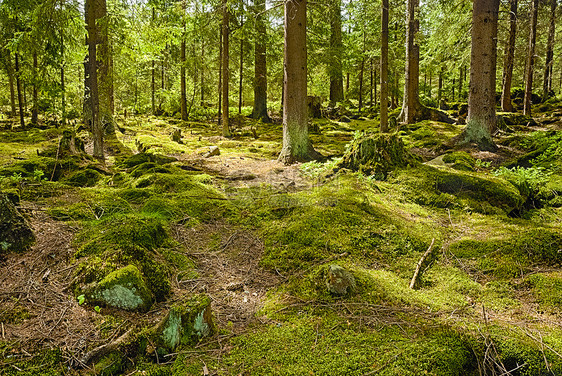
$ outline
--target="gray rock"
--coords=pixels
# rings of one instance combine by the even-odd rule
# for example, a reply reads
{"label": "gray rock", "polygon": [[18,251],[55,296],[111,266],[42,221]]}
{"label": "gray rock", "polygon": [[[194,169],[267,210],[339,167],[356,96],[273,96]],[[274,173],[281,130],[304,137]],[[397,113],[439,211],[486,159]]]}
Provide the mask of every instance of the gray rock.
{"label": "gray rock", "polygon": [[356,287],[354,276],[348,271],[342,267],[338,265],[329,265],[326,271],[324,279],[327,288],[330,293],[337,295],[343,295],[347,294]]}
{"label": "gray rock", "polygon": [[109,274],[98,283],[86,288],[86,296],[88,304],[96,304],[131,311],[140,311],[147,312],[152,304],[152,296],[145,283],[142,275],[136,266],[132,265],[128,265]]}
{"label": "gray rock", "polygon": [[218,146],[210,146],[209,149],[209,151],[203,155],[203,157],[208,158],[213,156],[217,156],[220,155],[220,148],[219,150]]}
{"label": "gray rock", "polygon": [[10,252],[23,252],[28,250],[35,240],[35,237],[31,228],[25,219],[17,210],[7,195],[0,193],[0,254]]}

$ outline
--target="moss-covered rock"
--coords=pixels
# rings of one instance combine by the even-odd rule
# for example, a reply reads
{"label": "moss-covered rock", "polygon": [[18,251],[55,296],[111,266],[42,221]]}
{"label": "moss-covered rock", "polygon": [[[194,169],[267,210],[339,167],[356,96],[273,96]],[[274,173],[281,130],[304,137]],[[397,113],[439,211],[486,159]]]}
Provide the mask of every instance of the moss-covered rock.
{"label": "moss-covered rock", "polygon": [[211,335],[214,331],[214,325],[212,320],[211,303],[211,299],[206,295],[195,295],[188,300],[172,306],[168,314],[155,330],[157,350],[160,355],[172,352],[179,346],[190,346],[196,344],[200,339]]}
{"label": "moss-covered rock", "polygon": [[541,273],[532,275],[527,278],[527,283],[531,286],[533,294],[540,304],[548,308],[557,310],[562,308],[562,273],[558,272],[559,273],[553,273],[545,274]]}
{"label": "moss-covered rock", "polygon": [[322,272],[321,272],[325,286],[330,293],[336,295],[345,295],[351,292],[355,287],[355,279],[352,273],[342,267],[338,265],[333,264],[322,268]]}
{"label": "moss-covered rock", "polygon": [[76,172],[64,179],[64,182],[68,184],[73,186],[84,187],[91,187],[95,185],[100,179],[102,175],[97,171],[91,168],[87,168]]}
{"label": "moss-covered rock", "polygon": [[148,311],[152,303],[152,297],[150,291],[147,287],[142,275],[136,266],[130,265],[117,270],[109,274],[103,279],[86,290],[86,296],[88,304],[96,304],[131,311]]}
{"label": "moss-covered rock", "polygon": [[524,201],[518,189],[510,183],[502,179],[488,176],[481,176],[473,173],[433,167],[426,164],[414,169],[401,170],[393,181],[409,188],[407,195],[419,204],[440,207],[467,207],[477,212],[490,213],[498,212],[498,208],[505,213],[510,213],[514,210],[520,208]]}
{"label": "moss-covered rock", "polygon": [[0,253],[15,252],[23,252],[28,250],[35,240],[34,234],[30,226],[22,215],[17,210],[13,204],[6,195],[0,193]]}
{"label": "moss-covered rock", "polygon": [[406,150],[400,137],[396,134],[367,134],[355,138],[348,146],[348,148],[341,161],[336,165],[336,169],[346,168],[355,171],[360,171],[366,174],[375,176],[376,178],[383,179],[392,171],[398,168],[417,164],[416,158]]}
{"label": "moss-covered rock", "polygon": [[123,160],[119,164],[124,167],[131,168],[137,166],[144,163],[151,162],[161,165],[167,164],[178,160],[176,158],[163,155],[159,154],[147,153],[139,153],[131,156]]}
{"label": "moss-covered rock", "polygon": [[453,152],[443,155],[443,162],[450,165],[451,168],[462,171],[474,171],[476,164],[475,160],[470,154],[460,151]]}

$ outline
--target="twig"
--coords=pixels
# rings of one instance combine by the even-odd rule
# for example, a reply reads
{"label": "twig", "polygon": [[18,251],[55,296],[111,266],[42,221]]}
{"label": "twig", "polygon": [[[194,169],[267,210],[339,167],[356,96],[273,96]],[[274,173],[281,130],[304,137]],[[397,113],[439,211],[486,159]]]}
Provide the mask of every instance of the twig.
{"label": "twig", "polygon": [[59,140],[56,156],[56,157],[53,169],[51,176],[50,181],[53,181],[56,169],[57,164],[59,159],[60,150],[61,146],[62,136]]}
{"label": "twig", "polygon": [[422,256],[417,264],[416,269],[413,276],[409,286],[410,289],[414,289],[418,281],[420,273],[420,271],[425,260],[430,254],[432,250],[435,240],[435,238],[433,238],[429,247],[426,251]]}
{"label": "twig", "polygon": [[133,331],[133,327],[125,333],[114,341],[97,347],[85,354],[80,360],[80,365],[84,366],[88,364],[94,360],[118,348],[119,346],[127,341]]}

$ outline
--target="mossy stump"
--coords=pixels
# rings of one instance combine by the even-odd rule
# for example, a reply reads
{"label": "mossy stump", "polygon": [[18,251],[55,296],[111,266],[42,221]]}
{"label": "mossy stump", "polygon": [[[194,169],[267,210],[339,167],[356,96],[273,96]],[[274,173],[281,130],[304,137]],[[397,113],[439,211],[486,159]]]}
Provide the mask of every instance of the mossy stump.
{"label": "mossy stump", "polygon": [[211,304],[211,299],[206,295],[196,295],[185,301],[173,306],[165,318],[156,328],[155,332],[157,348],[157,352],[161,355],[173,352],[179,345],[190,346],[195,344],[202,338],[212,335],[214,331],[214,325],[212,321]]}
{"label": "mossy stump", "polygon": [[349,293],[356,287],[354,275],[348,271],[344,268],[338,265],[329,265],[324,271],[324,281],[327,289],[331,294],[340,296],[345,295]]}
{"label": "mossy stump", "polygon": [[136,266],[132,265],[128,265],[109,274],[100,282],[86,289],[86,295],[88,303],[102,305],[130,311],[140,311],[147,312],[152,304],[152,296],[140,272]]}
{"label": "mossy stump", "polygon": [[406,150],[400,137],[396,134],[367,134],[354,139],[348,146],[348,148],[341,161],[336,167],[339,169],[343,168],[364,173],[375,176],[378,179],[384,179],[392,171],[398,168],[409,166],[417,163],[415,157]]}
{"label": "mossy stump", "polygon": [[29,250],[30,246],[34,243],[35,237],[31,228],[25,219],[17,210],[6,194],[0,193],[0,254],[10,252],[23,252]]}

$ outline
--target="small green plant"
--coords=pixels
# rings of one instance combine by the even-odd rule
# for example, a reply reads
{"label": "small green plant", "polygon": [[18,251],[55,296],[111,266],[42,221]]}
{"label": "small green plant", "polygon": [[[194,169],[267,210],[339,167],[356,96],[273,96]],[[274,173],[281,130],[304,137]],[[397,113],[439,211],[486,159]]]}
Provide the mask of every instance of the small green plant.
{"label": "small green plant", "polygon": [[504,178],[518,188],[522,195],[531,198],[540,196],[551,176],[552,172],[546,170],[542,167],[534,167],[526,168],[518,166],[510,169],[502,166],[493,172],[495,176]]}
{"label": "small green plant", "polygon": [[13,182],[19,182],[24,179],[21,173],[16,173],[15,171],[11,177],[10,177]]}
{"label": "small green plant", "polygon": [[81,305],[85,302],[85,295],[81,294],[83,295],[79,295],[77,298],[78,304]]}
{"label": "small green plant", "polygon": [[94,309],[97,313],[101,313],[101,308],[99,306],[95,306]]}
{"label": "small green plant", "polygon": [[489,168],[491,165],[491,161],[483,161],[480,159],[476,159],[475,162],[475,166],[480,169]]}
{"label": "small green plant", "polygon": [[44,175],[45,175],[43,171],[39,169],[35,169],[33,173],[33,180],[35,181],[39,181],[44,180]]}

